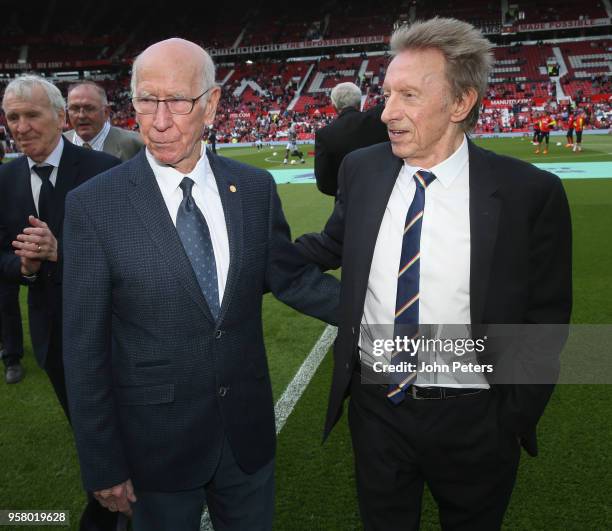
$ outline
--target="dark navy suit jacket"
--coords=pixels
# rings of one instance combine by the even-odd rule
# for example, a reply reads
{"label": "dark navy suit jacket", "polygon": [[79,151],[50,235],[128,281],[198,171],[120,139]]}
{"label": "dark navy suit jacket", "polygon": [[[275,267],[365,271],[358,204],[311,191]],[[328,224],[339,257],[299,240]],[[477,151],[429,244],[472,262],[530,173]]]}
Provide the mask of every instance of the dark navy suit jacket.
{"label": "dark navy suit jacket", "polygon": [[[498,155],[469,143],[470,289],[470,311],[474,338],[486,334],[486,324],[569,324],[572,303],[571,240],[570,212],[563,187],[558,177],[519,160]],[[297,240],[301,253],[324,269],[342,268],[342,286],[340,304],[338,337],[334,349],[335,364],[324,435],[328,435],[340,416],[358,357],[356,353],[371,263],[381,221],[403,161],[394,156],[388,142],[354,151],[345,157],[339,172],[339,191],[334,210],[322,233],[303,235]],[[491,381],[494,391],[500,398],[499,425],[520,438],[523,446],[532,455],[537,454],[536,425],[552,393],[553,385],[522,384],[498,385]]]}
{"label": "dark navy suit jacket", "polygon": [[[100,153],[75,146],[64,138],[64,146],[58,169],[54,195],[54,216],[48,224],[58,242],[58,263],[44,262],[35,282],[31,283],[28,294],[29,316],[29,323],[34,353],[41,367],[45,366],[49,352],[51,329],[61,332],[62,239],[65,196],[69,191],[94,176],[120,163],[119,159],[104,153]],[[21,156],[8,164],[0,166],[0,278],[6,283],[16,285],[22,281],[20,258],[14,254],[12,242],[29,224],[28,215],[38,216],[32,193],[30,172],[27,156]]]}
{"label": "dark navy suit jacket", "polygon": [[65,299],[64,326],[66,383],[83,478],[87,491],[106,488],[131,478],[136,488],[152,491],[174,491],[202,487],[211,477],[219,458],[223,437],[227,437],[240,467],[250,474],[274,457],[275,429],[273,402],[262,331],[262,295],[267,292],[305,313],[334,323],[339,297],[339,282],[305,261],[293,245],[273,179],[268,172],[208,153],[223,205],[229,238],[230,266],[219,318],[213,320],[143,150],[138,156],[90,181],[67,196],[65,227]]}

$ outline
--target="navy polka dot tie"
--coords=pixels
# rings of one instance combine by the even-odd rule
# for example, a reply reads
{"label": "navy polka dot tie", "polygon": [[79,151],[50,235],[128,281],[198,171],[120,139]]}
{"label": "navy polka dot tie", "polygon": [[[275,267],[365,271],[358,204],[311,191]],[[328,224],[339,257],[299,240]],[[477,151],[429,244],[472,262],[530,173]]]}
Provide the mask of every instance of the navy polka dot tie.
{"label": "navy polka dot tie", "polygon": [[192,192],[194,181],[188,177],[184,177],[180,185],[183,192],[183,198],[177,213],[176,227],[183,246],[191,263],[198,282],[214,318],[218,317],[220,307],[218,283],[216,264],[210,233],[205,218],[193,199]]}

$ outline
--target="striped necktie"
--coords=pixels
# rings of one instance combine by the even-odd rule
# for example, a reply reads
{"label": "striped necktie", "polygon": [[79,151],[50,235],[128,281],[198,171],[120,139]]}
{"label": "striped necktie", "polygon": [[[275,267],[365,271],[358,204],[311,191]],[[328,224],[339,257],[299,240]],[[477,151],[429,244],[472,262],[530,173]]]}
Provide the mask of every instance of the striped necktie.
{"label": "striped necktie", "polygon": [[[425,194],[427,187],[436,179],[434,174],[420,169],[413,175],[416,186],[414,197],[407,214],[404,231],[398,279],[395,312],[395,329],[394,336],[406,336],[410,339],[418,336],[419,321],[420,250],[421,229],[425,208]],[[387,396],[394,404],[400,403],[404,399],[406,389],[416,380],[417,370],[408,372],[404,371],[391,372],[392,382],[389,386]],[[404,361],[411,363],[416,367],[417,359],[416,352],[412,353],[409,349],[396,352],[392,355],[391,364],[400,367]]]}

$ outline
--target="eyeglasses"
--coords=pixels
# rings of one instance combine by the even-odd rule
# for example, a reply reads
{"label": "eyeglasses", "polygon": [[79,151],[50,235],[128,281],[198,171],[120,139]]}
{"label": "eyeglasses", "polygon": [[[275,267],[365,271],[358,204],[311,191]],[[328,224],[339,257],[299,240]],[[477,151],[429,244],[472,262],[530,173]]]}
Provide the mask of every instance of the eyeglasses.
{"label": "eyeglasses", "polygon": [[78,114],[81,112],[84,114],[92,114],[98,112],[100,109],[100,107],[89,105],[77,106],[79,105],[70,105],[68,108],[68,112],[71,114]]}
{"label": "eyeglasses", "polygon": [[133,107],[137,113],[147,115],[154,114],[157,110],[158,104],[164,102],[171,114],[180,115],[185,115],[191,113],[196,102],[214,87],[210,87],[196,98],[177,98],[159,99],[151,97],[134,97],[131,99]]}

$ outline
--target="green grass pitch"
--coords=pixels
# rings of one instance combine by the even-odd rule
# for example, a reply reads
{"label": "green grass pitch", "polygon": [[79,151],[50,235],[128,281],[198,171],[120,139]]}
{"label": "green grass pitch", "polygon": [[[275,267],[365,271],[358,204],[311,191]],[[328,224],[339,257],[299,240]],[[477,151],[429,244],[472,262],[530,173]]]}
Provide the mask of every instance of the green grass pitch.
{"label": "green grass pitch", "polygon": [[[612,428],[610,422],[611,386],[561,385],[557,389],[539,425],[540,456],[534,460],[523,454],[518,479],[505,522],[507,530],[603,530],[611,527],[612,511],[609,500],[612,489]],[[84,501],[72,436],[44,373],[36,367],[26,330],[26,380],[12,387],[0,383],[0,509],[65,509],[70,511],[74,530]],[[279,437],[277,459],[277,507],[274,528],[279,531],[344,531],[360,529],[354,486],[351,446],[345,416],[324,446],[320,443],[333,361],[328,354],[302,396]],[[609,179],[563,180],[572,210],[574,237],[574,323],[612,323],[612,136],[585,136],[583,153],[573,153],[555,143],[564,137],[552,137],[548,156],[536,156],[528,138],[477,140],[478,145],[532,162],[610,162]],[[279,397],[324,328],[323,324],[302,316],[267,295],[264,304],[265,335],[275,397]],[[304,232],[320,230],[333,207],[332,199],[319,193],[313,184],[279,185],[279,191],[294,237]],[[220,154],[268,169],[313,168],[312,146],[302,146],[307,161],[305,165],[283,166],[284,145],[257,151],[253,148],[221,149]],[[439,529],[436,510],[430,495],[425,498],[422,530]],[[25,289],[21,293],[25,309]]]}

